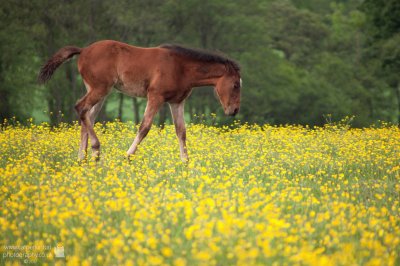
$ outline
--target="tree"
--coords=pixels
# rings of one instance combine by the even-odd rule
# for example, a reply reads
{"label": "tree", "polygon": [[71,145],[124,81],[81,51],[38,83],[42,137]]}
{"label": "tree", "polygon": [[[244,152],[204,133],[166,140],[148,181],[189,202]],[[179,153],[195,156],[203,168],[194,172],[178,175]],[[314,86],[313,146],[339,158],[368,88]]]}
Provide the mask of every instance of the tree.
{"label": "tree", "polygon": [[[76,60],[72,60],[61,67],[45,87],[35,84],[36,75],[40,67],[55,51],[66,45],[86,46],[95,41],[103,39],[115,39],[139,46],[156,46],[163,43],[179,43],[188,46],[223,52],[240,63],[243,82],[242,105],[238,118],[247,122],[283,124],[287,123],[324,124],[323,115],[330,113],[339,119],[346,115],[357,115],[356,125],[363,127],[378,119],[400,121],[399,38],[399,1],[325,0],[289,0],[281,1],[239,0],[234,2],[226,0],[212,1],[184,0],[114,1],[109,0],[93,1],[64,0],[60,1],[40,0],[27,2],[5,0],[0,9],[0,47],[3,52],[0,56],[0,119],[16,115],[21,119],[32,116],[32,109],[43,109],[47,106],[52,124],[77,119],[73,105],[86,91],[76,67]],[[217,121],[221,124],[231,123],[232,118],[226,118],[211,88],[195,89],[186,106],[186,111],[190,116],[217,113]],[[145,104],[145,99],[135,99],[128,101],[122,95],[112,94],[106,103],[101,120],[107,113],[112,117],[120,116],[124,120],[133,112],[135,122],[139,123]],[[169,119],[168,108],[163,108],[157,121],[162,124]],[[363,8],[357,9],[361,2]]]}
{"label": "tree", "polygon": [[266,31],[271,38],[271,43],[272,48],[283,52],[286,59],[301,67],[305,68],[311,65],[316,53],[321,49],[323,42],[328,35],[328,28],[324,25],[320,16],[307,10],[298,9],[289,2],[287,1],[278,1],[272,3],[269,7],[266,16]]}
{"label": "tree", "polygon": [[396,99],[397,109],[397,122],[400,122],[400,48],[399,44],[400,40],[400,2],[395,0],[384,1],[382,0],[366,0],[362,6],[362,10],[365,12],[367,19],[366,29],[370,36],[368,40],[370,46],[365,55],[365,59],[374,62],[378,62],[378,66],[376,75],[383,76],[385,80],[392,90],[392,92]]}
{"label": "tree", "polygon": [[41,92],[35,81],[35,67],[39,66],[38,59],[35,55],[34,48],[34,44],[29,37],[31,32],[37,30],[36,26],[28,29],[27,25],[31,22],[29,17],[31,10],[21,2],[9,1],[4,1],[0,7],[0,48],[2,52],[0,56],[0,121],[15,116],[19,119],[22,120],[31,116],[31,111],[35,98],[41,94]]}

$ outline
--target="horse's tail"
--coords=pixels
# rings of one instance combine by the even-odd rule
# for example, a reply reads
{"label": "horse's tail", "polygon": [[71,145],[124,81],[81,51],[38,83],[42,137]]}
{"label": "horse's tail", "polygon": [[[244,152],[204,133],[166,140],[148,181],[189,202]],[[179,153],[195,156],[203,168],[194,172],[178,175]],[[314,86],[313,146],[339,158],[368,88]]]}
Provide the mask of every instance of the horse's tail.
{"label": "horse's tail", "polygon": [[63,63],[77,54],[80,54],[82,50],[81,48],[72,46],[67,46],[62,48],[51,57],[41,69],[38,77],[38,81],[41,85],[42,84],[48,81],[51,77],[56,69]]}

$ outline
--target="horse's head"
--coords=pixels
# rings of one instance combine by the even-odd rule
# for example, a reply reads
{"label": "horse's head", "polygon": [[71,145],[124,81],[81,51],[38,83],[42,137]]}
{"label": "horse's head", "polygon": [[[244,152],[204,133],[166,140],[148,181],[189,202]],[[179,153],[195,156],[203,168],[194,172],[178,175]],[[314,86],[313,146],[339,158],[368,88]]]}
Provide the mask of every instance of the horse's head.
{"label": "horse's head", "polygon": [[239,112],[240,106],[240,98],[242,82],[239,72],[235,71],[233,74],[230,70],[230,72],[224,75],[220,78],[216,84],[215,89],[220,101],[226,115],[235,116]]}

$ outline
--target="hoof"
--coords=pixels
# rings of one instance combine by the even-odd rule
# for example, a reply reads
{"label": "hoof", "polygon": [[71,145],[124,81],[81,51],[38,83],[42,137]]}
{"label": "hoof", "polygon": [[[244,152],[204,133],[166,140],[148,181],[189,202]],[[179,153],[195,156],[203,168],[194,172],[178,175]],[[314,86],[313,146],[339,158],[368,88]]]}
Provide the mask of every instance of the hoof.
{"label": "hoof", "polygon": [[186,156],[182,156],[181,159],[182,163],[186,165],[190,164],[189,163],[189,158]]}
{"label": "hoof", "polygon": [[78,161],[83,161],[87,159],[87,153],[85,152],[79,151],[78,156]]}
{"label": "hoof", "polygon": [[78,158],[77,162],[79,163],[77,164],[81,166],[84,165],[88,162],[87,159],[88,158],[80,159],[82,158]]}
{"label": "hoof", "polygon": [[80,154],[79,153],[78,158],[77,160],[80,165],[85,163],[87,162],[87,158],[86,154]]}
{"label": "hoof", "polygon": [[128,154],[124,156],[124,160],[129,161],[127,162],[131,162],[133,159],[133,155]]}
{"label": "hoof", "polygon": [[96,150],[92,152],[92,157],[95,161],[99,161],[100,159],[100,151],[98,150]]}

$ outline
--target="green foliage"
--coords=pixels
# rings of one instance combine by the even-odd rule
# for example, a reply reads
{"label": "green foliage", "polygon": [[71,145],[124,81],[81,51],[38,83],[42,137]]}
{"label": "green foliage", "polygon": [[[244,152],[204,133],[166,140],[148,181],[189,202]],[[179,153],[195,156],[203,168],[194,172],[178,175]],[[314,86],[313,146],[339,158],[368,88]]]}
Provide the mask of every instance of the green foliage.
{"label": "green foliage", "polygon": [[[234,2],[225,0],[213,1],[184,0],[116,1],[59,1],[41,0],[28,2],[5,0],[0,9],[0,47],[3,53],[0,57],[0,120],[14,116],[22,120],[33,115],[37,120],[44,120],[43,114],[48,114],[48,119],[52,124],[76,120],[73,105],[85,92],[74,60],[62,67],[45,87],[36,85],[36,75],[42,63],[57,50],[66,45],[84,46],[101,39],[114,39],[140,46],[156,46],[162,43],[182,43],[190,46],[222,51],[239,62],[242,67],[243,90],[242,105],[238,118],[246,122],[282,124],[289,123],[319,125],[325,124],[324,115],[331,114],[336,120],[348,115],[355,115],[353,126],[365,126],[381,120],[397,123],[400,118],[400,83],[398,74],[400,69],[399,1],[363,1],[359,0],[343,1],[322,0],[280,1],[239,0]],[[218,124],[228,124],[233,120],[224,116],[211,88],[199,88],[194,91],[186,106],[187,118],[193,120],[195,114],[208,116],[216,112]],[[145,106],[145,99],[135,100],[133,109],[132,100],[118,95],[114,95],[109,98],[103,111],[100,115],[100,120],[112,120],[117,117],[138,122]],[[159,118],[159,124],[170,121],[164,108]]]}
{"label": "green foliage", "polygon": [[393,0],[386,1],[378,0],[376,1],[366,0],[361,7],[366,15],[367,22],[364,29],[368,32],[368,41],[369,45],[365,55],[365,60],[374,63],[376,67],[373,74],[385,82],[390,90],[387,94],[391,97],[395,99],[395,113],[397,122],[400,122],[400,78],[398,74],[400,71],[400,49],[399,45],[400,37],[400,2]]}

